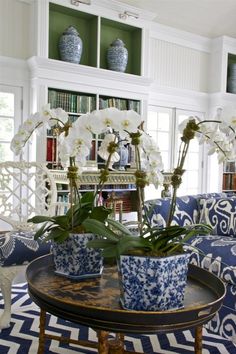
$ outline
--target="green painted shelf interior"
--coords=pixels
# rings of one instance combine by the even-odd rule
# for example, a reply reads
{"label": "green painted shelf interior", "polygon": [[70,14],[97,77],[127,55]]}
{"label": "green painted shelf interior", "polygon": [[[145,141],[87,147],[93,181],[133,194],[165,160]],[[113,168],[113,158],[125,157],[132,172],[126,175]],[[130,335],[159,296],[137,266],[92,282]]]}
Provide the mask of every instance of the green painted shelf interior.
{"label": "green painted shelf interior", "polygon": [[[80,64],[88,66],[97,67],[98,39],[98,34],[99,20],[98,16],[86,13],[59,5],[51,3],[49,5],[49,58],[52,59],[60,60],[60,56],[58,47],[59,39],[63,32],[70,26],[72,26],[76,28],[83,42],[83,49]],[[122,23],[102,18],[101,19],[100,54],[100,68],[108,69],[106,56],[107,50],[116,38],[120,38],[124,42],[128,52],[128,62],[126,70],[126,73],[137,75],[141,75],[141,49],[142,29]]]}
{"label": "green painted shelf interior", "polygon": [[128,62],[126,70],[126,73],[141,75],[141,45],[142,29],[125,24],[103,18],[101,20],[101,27],[100,50],[100,68],[108,69],[106,56],[107,54],[107,50],[112,42],[117,38],[121,39],[124,43],[128,51]]}
{"label": "green painted shelf interior", "polygon": [[60,60],[60,56],[58,46],[59,39],[63,32],[70,26],[72,26],[76,28],[82,40],[83,44],[83,49],[80,64],[95,67],[97,66],[97,39],[98,17],[94,15],[89,14],[79,11],[75,10],[65,7],[57,5],[51,3],[49,7],[49,58],[54,59]]}

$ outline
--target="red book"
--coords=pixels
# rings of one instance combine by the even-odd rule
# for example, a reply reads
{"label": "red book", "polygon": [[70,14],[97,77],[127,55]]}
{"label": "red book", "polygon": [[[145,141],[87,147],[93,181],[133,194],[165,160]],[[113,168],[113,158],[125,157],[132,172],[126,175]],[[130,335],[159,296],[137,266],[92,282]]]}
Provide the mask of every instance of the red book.
{"label": "red book", "polygon": [[54,138],[47,138],[47,146],[46,157],[46,161],[55,162],[56,162],[56,139]]}

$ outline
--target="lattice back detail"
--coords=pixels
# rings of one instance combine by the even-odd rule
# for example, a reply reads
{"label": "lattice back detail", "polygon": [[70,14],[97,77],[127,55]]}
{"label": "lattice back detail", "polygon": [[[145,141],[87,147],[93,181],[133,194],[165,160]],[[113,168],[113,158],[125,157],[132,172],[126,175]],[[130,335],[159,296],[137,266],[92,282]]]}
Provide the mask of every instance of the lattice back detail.
{"label": "lattice back detail", "polygon": [[55,211],[55,206],[57,194],[55,181],[49,171],[44,164],[33,162],[8,162],[0,163],[0,219],[10,224],[14,230],[32,230],[34,225],[27,223],[27,219],[35,215],[53,215]]}

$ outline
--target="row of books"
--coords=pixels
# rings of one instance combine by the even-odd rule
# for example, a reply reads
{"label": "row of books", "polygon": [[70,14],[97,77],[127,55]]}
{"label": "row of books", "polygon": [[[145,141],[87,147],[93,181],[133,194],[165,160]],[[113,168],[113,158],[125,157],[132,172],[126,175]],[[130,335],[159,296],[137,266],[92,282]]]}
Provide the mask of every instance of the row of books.
{"label": "row of books", "polygon": [[67,112],[76,113],[80,113],[82,114],[90,112],[96,109],[96,97],[94,96],[82,95],[75,94],[77,93],[64,92],[50,89],[48,92],[48,102],[50,103],[50,107],[53,108],[60,107],[66,111]]}
{"label": "row of books", "polygon": [[103,109],[111,107],[115,107],[121,110],[131,110],[131,109],[139,113],[140,113],[140,101],[126,99],[114,98],[108,98],[100,97],[99,100],[99,109]]}
{"label": "row of books", "polygon": [[236,192],[236,174],[223,174],[223,190],[235,190]]}
{"label": "row of books", "polygon": [[[59,91],[61,90],[48,89],[48,102],[50,103],[50,107],[53,108],[59,107],[63,108],[66,112],[82,114],[92,111],[96,109],[96,95],[83,95],[75,93],[69,92]],[[99,101],[99,109],[102,109],[110,107],[115,107],[121,110],[133,110],[140,113],[140,101],[127,99],[110,97],[100,96]]]}
{"label": "row of books", "polygon": [[236,171],[235,167],[236,168],[235,162],[233,161],[231,162],[225,162],[224,167],[224,171],[227,172],[234,172]]}

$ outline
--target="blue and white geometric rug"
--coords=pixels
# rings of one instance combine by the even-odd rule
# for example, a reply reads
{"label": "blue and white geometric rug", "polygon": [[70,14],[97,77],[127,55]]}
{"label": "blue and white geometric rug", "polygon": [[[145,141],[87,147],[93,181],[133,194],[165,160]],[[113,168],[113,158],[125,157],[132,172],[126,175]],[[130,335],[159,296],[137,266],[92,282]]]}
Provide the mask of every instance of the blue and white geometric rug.
{"label": "blue and white geometric rug", "polygon": [[[37,354],[38,340],[39,309],[30,299],[27,292],[27,284],[19,284],[13,286],[12,295],[12,312],[11,327],[0,332],[0,354]],[[157,335],[125,335],[126,350],[134,350],[148,354],[193,354],[194,350],[194,337],[192,331],[187,330],[173,333]],[[96,332],[83,326],[79,326],[68,321],[60,319],[48,314],[47,317],[47,332],[56,335],[70,336],[74,339],[88,339],[97,342]],[[217,335],[209,334],[204,328],[203,337],[203,354],[236,354],[236,347],[231,342]],[[92,354],[97,353],[96,349],[86,349],[77,345],[73,345],[63,344],[57,341],[53,340],[46,343],[45,354],[57,353],[58,354]],[[3,307],[3,301],[0,292],[0,312]]]}

